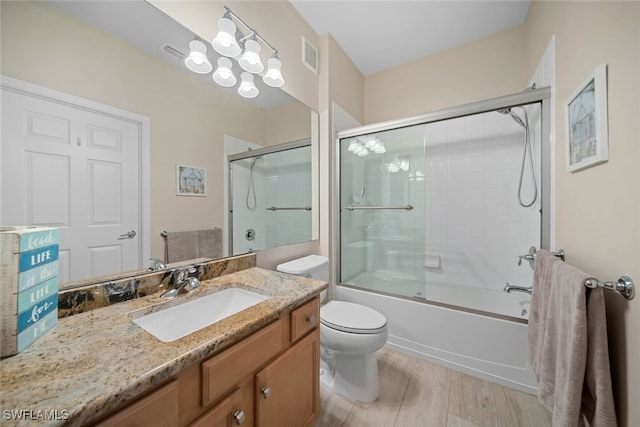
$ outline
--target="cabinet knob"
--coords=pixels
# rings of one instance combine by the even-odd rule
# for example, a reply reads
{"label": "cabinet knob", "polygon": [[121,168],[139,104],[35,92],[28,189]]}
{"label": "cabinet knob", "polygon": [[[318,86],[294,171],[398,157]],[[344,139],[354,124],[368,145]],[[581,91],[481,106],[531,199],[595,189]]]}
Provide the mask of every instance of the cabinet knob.
{"label": "cabinet knob", "polygon": [[270,387],[266,386],[261,389],[261,392],[264,398],[266,399],[271,395],[271,391]]}
{"label": "cabinet knob", "polygon": [[315,319],[315,316],[314,315],[310,315],[306,317],[306,319],[307,323],[311,324],[314,323]]}
{"label": "cabinet knob", "polygon": [[236,410],[232,415],[236,425],[240,425],[244,422],[245,418],[245,414],[243,410]]}

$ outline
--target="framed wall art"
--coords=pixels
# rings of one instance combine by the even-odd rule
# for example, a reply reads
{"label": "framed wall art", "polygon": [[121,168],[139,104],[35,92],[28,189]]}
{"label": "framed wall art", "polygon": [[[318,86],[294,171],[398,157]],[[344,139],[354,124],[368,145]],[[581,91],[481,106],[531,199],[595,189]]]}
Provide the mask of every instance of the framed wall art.
{"label": "framed wall art", "polygon": [[608,160],[608,133],[607,110],[607,67],[605,63],[597,66],[587,79],[569,98],[566,103],[567,154],[567,171],[573,172],[604,162]]}
{"label": "framed wall art", "polygon": [[177,164],[176,167],[176,194],[180,196],[206,196],[206,169],[196,167]]}

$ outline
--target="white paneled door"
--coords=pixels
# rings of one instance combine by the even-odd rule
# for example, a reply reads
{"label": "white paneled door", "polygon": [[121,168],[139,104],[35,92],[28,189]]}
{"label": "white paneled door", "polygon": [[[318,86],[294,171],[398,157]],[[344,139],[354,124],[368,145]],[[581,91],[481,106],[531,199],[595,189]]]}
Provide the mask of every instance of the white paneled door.
{"label": "white paneled door", "polygon": [[106,113],[51,99],[2,89],[1,216],[2,225],[43,225],[59,227],[60,237],[60,281],[67,281],[137,269],[141,266],[140,226],[141,222],[140,158],[141,136],[138,124]]}

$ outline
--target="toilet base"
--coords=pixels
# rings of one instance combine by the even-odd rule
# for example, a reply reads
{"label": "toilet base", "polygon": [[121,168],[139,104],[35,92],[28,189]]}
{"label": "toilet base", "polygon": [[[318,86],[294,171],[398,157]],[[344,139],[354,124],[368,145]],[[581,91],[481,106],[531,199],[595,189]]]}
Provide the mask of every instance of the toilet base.
{"label": "toilet base", "polygon": [[322,386],[346,398],[363,402],[371,402],[377,399],[379,395],[379,378],[376,353],[372,353],[353,355],[338,353],[334,353],[335,372],[326,362],[321,361],[321,373],[320,377]]}

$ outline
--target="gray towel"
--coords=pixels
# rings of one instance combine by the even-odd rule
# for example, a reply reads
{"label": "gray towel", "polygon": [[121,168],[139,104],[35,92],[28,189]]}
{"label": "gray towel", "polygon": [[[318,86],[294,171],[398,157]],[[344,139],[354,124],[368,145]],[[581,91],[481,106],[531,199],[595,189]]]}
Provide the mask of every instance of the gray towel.
{"label": "gray towel", "polygon": [[188,260],[198,258],[206,258],[215,259],[221,257],[222,249],[222,230],[218,228],[204,230],[177,232],[171,232],[167,233],[166,242],[166,262],[170,263]]}
{"label": "gray towel", "polygon": [[596,289],[589,293],[583,282],[590,276],[566,263],[542,249],[536,255],[528,339],[529,363],[538,382],[540,402],[553,413],[553,426],[573,426],[584,425],[583,412],[591,426],[615,426],[616,422],[610,378],[604,300],[601,289]]}

